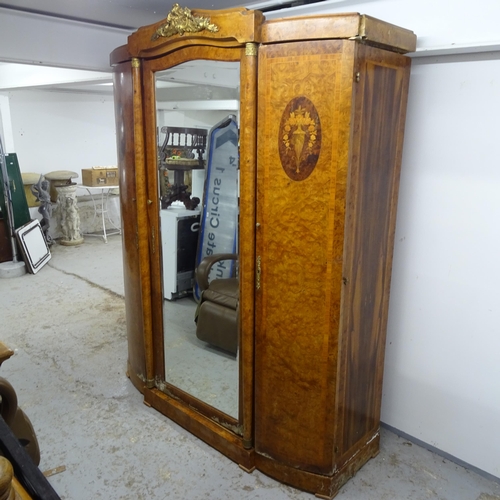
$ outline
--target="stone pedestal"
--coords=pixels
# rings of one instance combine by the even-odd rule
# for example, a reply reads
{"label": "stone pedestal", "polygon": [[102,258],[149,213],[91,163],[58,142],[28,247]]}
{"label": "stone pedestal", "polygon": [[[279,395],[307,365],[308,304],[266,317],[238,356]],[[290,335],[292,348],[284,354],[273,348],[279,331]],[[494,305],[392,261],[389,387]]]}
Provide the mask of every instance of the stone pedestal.
{"label": "stone pedestal", "polygon": [[76,172],[67,170],[60,170],[56,171],[51,171],[44,175],[45,179],[50,180],[50,195],[52,203],[56,203],[58,198],[57,187],[63,185],[69,185],[73,184],[72,178],[73,179],[78,177],[78,174]]}
{"label": "stone pedestal", "polygon": [[70,246],[82,244],[84,241],[80,229],[80,220],[76,195],[76,184],[69,184],[56,186],[57,196],[57,221],[62,234],[62,238],[59,242],[63,245]]}

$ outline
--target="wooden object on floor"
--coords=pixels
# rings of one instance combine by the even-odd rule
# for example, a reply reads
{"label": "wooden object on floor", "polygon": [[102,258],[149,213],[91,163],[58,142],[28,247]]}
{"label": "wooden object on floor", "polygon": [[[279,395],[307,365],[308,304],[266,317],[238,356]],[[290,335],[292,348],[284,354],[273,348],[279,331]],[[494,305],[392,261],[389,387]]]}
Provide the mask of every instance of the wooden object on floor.
{"label": "wooden object on floor", "polygon": [[[314,16],[266,21],[261,13],[240,8],[213,12],[175,8],[163,22],[141,28],[110,56],[115,75],[120,186],[124,235],[125,289],[129,349],[128,374],[148,403],[241,465],[246,470],[258,469],[283,482],[330,499],[367,460],[378,453],[384,353],[397,202],[410,67],[410,59],[403,54],[415,50],[416,38],[412,32],[360,14]],[[240,94],[239,337],[239,417],[234,419],[168,383],[163,325],[158,186],[155,74],[197,60],[240,61]]]}
{"label": "wooden object on floor", "polygon": [[0,500],[15,500],[15,493],[12,486],[12,481],[14,474],[12,466],[10,462],[4,457],[0,457]]}
{"label": "wooden object on floor", "polygon": [[32,497],[26,490],[15,476],[14,476],[12,480],[12,489],[14,490],[15,494],[15,499],[18,500],[35,500],[38,498],[36,497]]}
{"label": "wooden object on floor", "polygon": [[0,500],[31,500],[34,498],[29,495],[23,487],[15,477],[13,467],[9,460],[2,456],[0,456]]}
{"label": "wooden object on floor", "polygon": [[[0,500],[4,498],[32,499],[23,486],[32,494],[36,493],[33,498],[50,500],[58,498],[37,467],[40,461],[40,453],[37,438],[33,427],[28,417],[18,405],[17,395],[11,384],[4,378],[0,376],[0,453],[2,461],[0,465],[1,472],[0,477]],[[0,341],[0,366],[15,353]],[[17,477],[12,477],[9,471],[13,468]],[[5,488],[2,495],[2,483]],[[9,487],[12,481],[12,488]]]}
{"label": "wooden object on floor", "polygon": [[[4,378],[0,376],[0,414],[25,449],[35,465],[39,466],[40,458],[40,453],[38,441],[33,427],[30,420],[24,412],[18,405],[17,395],[12,385]],[[0,366],[15,353],[0,341]]]}
{"label": "wooden object on floor", "polygon": [[60,500],[60,498],[42,473],[33,462],[28,454],[11,430],[0,415],[0,451],[1,455],[8,459],[14,470],[15,477],[30,496],[40,500]]}

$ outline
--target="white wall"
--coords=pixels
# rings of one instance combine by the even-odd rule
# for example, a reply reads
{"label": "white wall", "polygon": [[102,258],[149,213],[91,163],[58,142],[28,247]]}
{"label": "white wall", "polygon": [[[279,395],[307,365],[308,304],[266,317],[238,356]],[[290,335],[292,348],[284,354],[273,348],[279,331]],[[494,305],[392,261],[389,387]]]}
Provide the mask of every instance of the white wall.
{"label": "white wall", "polygon": [[113,96],[97,96],[86,94],[55,92],[35,90],[24,90],[8,92],[10,107],[12,128],[15,150],[17,154],[22,172],[46,173],[57,170],[72,170],[81,176],[81,169],[101,165],[117,165],[117,159]]}
{"label": "white wall", "polygon": [[0,135],[2,139],[3,151],[6,152],[15,152],[14,141],[12,131],[11,121],[10,104],[8,96],[0,94]]}
{"label": "white wall", "polygon": [[500,66],[497,53],[492,59],[475,57],[468,61],[456,56],[416,60],[413,65],[401,183],[391,295],[382,414],[384,422],[496,476],[500,476],[500,359],[500,314],[498,285],[500,281],[500,170],[496,145],[498,141],[498,114],[500,110]]}

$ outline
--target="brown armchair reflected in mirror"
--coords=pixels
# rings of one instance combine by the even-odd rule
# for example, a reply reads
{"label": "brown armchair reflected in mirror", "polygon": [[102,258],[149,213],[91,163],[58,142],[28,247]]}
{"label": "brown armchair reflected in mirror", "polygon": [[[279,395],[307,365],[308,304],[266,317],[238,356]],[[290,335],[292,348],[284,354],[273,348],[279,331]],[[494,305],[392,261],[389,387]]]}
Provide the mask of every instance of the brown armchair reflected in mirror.
{"label": "brown armchair reflected in mirror", "polygon": [[235,355],[237,354],[238,342],[239,282],[238,277],[224,278],[216,278],[209,281],[210,272],[214,264],[227,260],[237,260],[238,256],[234,254],[219,254],[203,258],[196,270],[195,278],[200,290],[201,298],[196,319],[197,324],[196,333],[197,338],[211,345]]}

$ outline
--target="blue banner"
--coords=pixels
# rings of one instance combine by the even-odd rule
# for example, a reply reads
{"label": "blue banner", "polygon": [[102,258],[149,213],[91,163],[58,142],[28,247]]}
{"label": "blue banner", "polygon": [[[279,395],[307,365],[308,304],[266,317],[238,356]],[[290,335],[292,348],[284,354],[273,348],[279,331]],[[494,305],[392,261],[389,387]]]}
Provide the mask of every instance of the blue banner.
{"label": "blue banner", "polygon": [[[238,145],[239,141],[238,128],[235,115],[230,115],[217,124],[210,130],[208,142],[208,150],[207,173],[205,184],[200,233],[197,256],[196,266],[207,256],[224,253],[237,253],[238,225],[238,207],[239,191],[238,178],[239,162]],[[235,261],[221,261],[214,265],[210,274],[210,279],[232,277]],[[196,284],[194,292],[195,298],[199,300],[199,291]]]}

